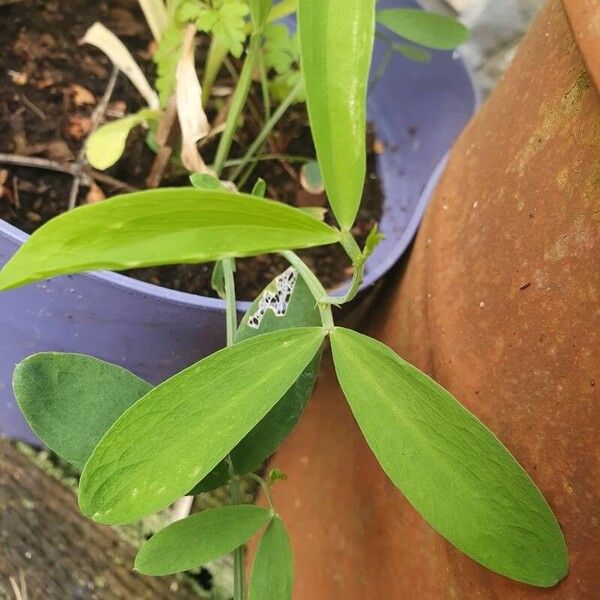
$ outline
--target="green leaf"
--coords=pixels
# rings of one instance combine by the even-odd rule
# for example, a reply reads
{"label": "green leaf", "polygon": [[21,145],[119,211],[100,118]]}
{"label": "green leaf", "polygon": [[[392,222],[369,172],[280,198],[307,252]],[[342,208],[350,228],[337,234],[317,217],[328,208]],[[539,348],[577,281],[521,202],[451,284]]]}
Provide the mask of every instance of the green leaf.
{"label": "green leaf", "polygon": [[[236,335],[236,343],[251,338],[276,331],[299,327],[318,326],[322,323],[314,298],[303,280],[292,267],[290,268],[268,285],[253,303],[243,318]],[[294,383],[263,419],[247,434],[231,452],[231,459],[235,473],[243,475],[259,467],[279,447],[295,426],[302,414],[314,388],[321,356],[320,351],[313,359]],[[223,485],[229,480],[229,471],[227,465],[223,463],[195,487],[192,493],[196,494],[214,489]],[[287,305],[283,302],[279,303],[278,299],[285,300],[286,294],[290,294]],[[276,314],[274,307],[278,305],[283,309]]]}
{"label": "green leaf", "polygon": [[162,509],[187,492],[210,472],[269,411],[292,385],[318,351],[326,334],[324,330],[313,327],[278,331],[249,339],[217,352],[183,371],[152,390],[121,416],[99,443],[86,465],[80,481],[79,498],[81,511],[96,521],[109,524],[128,523]]}
{"label": "green leaf", "polygon": [[[240,323],[235,343],[268,333],[302,327],[318,327],[321,323],[320,315],[314,299],[306,284],[293,268],[289,268],[269,285],[253,303]],[[293,429],[301,416],[314,388],[321,356],[319,352],[308,365],[281,399],[260,422],[232,451],[231,456],[235,472],[243,475],[261,465],[281,444]],[[270,307],[263,312],[265,305],[273,306],[272,301],[279,296],[282,309],[278,314]],[[283,301],[289,292],[287,308]],[[255,325],[261,314],[264,314],[260,323]]]}
{"label": "green leaf", "polygon": [[471,414],[447,391],[380,342],[343,328],[336,328],[330,337],[337,376],[356,419],[369,445],[386,473],[409,501],[437,531],[463,552],[489,569],[521,582],[543,587],[553,586],[566,576],[568,569],[567,551],[563,535],[554,515],[537,487],[509,452],[480,421]]}
{"label": "green leaf", "polygon": [[434,49],[446,50],[455,48],[465,42],[469,36],[469,30],[459,22],[450,17],[417,9],[401,8],[384,9],[377,12],[377,21],[398,35],[412,42]]}
{"label": "green leaf", "polygon": [[90,137],[86,145],[86,153],[87,159],[91,166],[97,169],[102,170],[108,169],[118,161],[124,152],[127,139],[130,132],[133,128],[149,120],[155,120],[159,118],[160,114],[149,109],[142,109],[138,113],[113,121],[98,128]]}
{"label": "green leaf", "polygon": [[375,224],[368,234],[362,254],[362,255],[365,260],[371,256],[379,244],[385,239],[385,235],[379,231],[377,223]]}
{"label": "green leaf", "polygon": [[249,0],[249,5],[254,31],[261,32],[268,19],[272,9],[273,4],[273,0]]}
{"label": "green leaf", "polygon": [[269,524],[259,543],[254,562],[249,589],[248,600],[291,600],[293,587],[293,561],[292,550],[289,538],[282,520],[276,516]]}
{"label": "green leaf", "polygon": [[353,225],[362,195],[366,169],[366,107],[367,85],[374,38],[375,0],[330,0],[326,1],[298,0],[298,15],[301,58],[308,112],[318,160],[329,199],[334,213],[342,229],[349,230]]}
{"label": "green leaf", "polygon": [[84,206],[63,214],[45,224],[30,237],[0,272],[0,291],[54,276],[99,269],[120,270],[156,265],[209,262],[232,256],[250,256],[286,249],[303,248],[336,242],[341,238],[338,231],[302,212],[282,203],[221,190],[206,191],[189,188],[163,188],[119,196],[96,204]]}
{"label": "green leaf", "polygon": [[268,19],[268,22],[272,22],[283,18],[295,12],[297,7],[297,0],[281,0],[274,4]]}
{"label": "green leaf", "polygon": [[258,178],[255,183],[252,190],[252,195],[264,198],[266,194],[267,190],[267,185],[265,180],[261,178]]}
{"label": "green leaf", "polygon": [[183,27],[178,24],[173,22],[163,33],[160,43],[153,59],[157,67],[157,79],[155,84],[157,92],[159,93],[160,103],[163,108],[167,107],[171,95],[175,89],[176,71],[177,64],[181,56],[184,33]]}
{"label": "green leaf", "polygon": [[222,299],[226,299],[225,279],[223,261],[217,261],[214,266],[211,277],[211,287],[218,295]]}
{"label": "green leaf", "polygon": [[235,505],[206,510],[176,522],[160,531],[144,544],[136,558],[135,569],[144,575],[159,576],[174,574],[198,567],[231,552],[243,544],[268,522],[272,515],[268,509],[250,505]]}
{"label": "green leaf", "polygon": [[227,189],[217,177],[206,173],[194,173],[189,176],[190,182],[194,188],[203,190],[207,191]]}
{"label": "green leaf", "polygon": [[151,390],[152,386],[125,369],[89,356],[75,354],[50,352],[33,355],[18,364],[13,375],[13,387],[19,406],[31,428],[47,447],[77,468],[82,469],[100,439],[123,412]]}

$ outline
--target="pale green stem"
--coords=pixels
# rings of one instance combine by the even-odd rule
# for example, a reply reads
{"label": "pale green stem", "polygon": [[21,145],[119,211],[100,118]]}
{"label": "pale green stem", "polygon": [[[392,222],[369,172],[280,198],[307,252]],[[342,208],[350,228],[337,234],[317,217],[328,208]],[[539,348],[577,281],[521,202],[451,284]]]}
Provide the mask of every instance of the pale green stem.
{"label": "pale green stem", "polygon": [[342,231],[341,243],[352,262],[353,270],[353,277],[350,286],[344,295],[339,297],[328,296],[322,300],[327,304],[340,305],[349,302],[355,298],[360,288],[364,277],[364,270],[367,257],[361,251],[352,234],[348,231]]}
{"label": "pale green stem", "polygon": [[[235,285],[234,277],[235,263],[234,259],[226,257],[223,261],[223,267],[225,291],[227,334],[227,346],[233,346],[237,327],[237,315]],[[234,600],[245,600],[245,546],[243,545],[234,550]],[[241,504],[242,500],[241,496],[240,481],[235,475],[233,469],[233,465],[229,456],[228,461],[231,477],[229,486],[230,486],[231,505]]]}
{"label": "pale green stem", "polygon": [[228,51],[227,47],[220,41],[218,37],[213,35],[210,45],[205,67],[202,85],[202,99],[204,107],[208,104],[212,88],[225,59],[227,55]]}
{"label": "pale green stem", "polygon": [[[279,160],[291,163],[297,162],[304,163],[314,161],[314,157],[295,155],[290,155],[274,153],[269,153],[267,154],[257,155],[248,160],[249,163],[253,163],[270,160]],[[237,159],[231,159],[226,161],[223,166],[226,167],[234,167],[240,165],[246,159],[241,158]]]}
{"label": "pale green stem", "polygon": [[264,479],[254,473],[248,473],[248,477],[252,478],[256,482],[260,485],[266,497],[272,512],[275,514],[276,512],[275,510],[270,487]]}
{"label": "pale green stem", "polygon": [[315,274],[310,269],[298,255],[291,251],[283,251],[279,252],[298,272],[305,282],[309,290],[314,297],[321,316],[322,324],[325,329],[334,329],[334,323],[331,308],[331,302],[327,302],[328,296],[326,291]]}
{"label": "pale green stem", "polygon": [[257,59],[259,55],[261,42],[261,36],[253,34],[250,39],[248,51],[234,94],[229,114],[226,123],[225,129],[221,136],[217,150],[214,167],[217,177],[221,174],[224,164],[229,154],[235,132],[238,126],[239,120],[246,102],[252,81],[252,77]]}
{"label": "pale green stem", "polygon": [[230,181],[235,181],[265,141],[285,113],[294,102],[304,83],[301,80],[287,95],[274,112],[269,120],[265,124],[254,141],[248,149],[240,164],[230,176]]}
{"label": "pale green stem", "polygon": [[258,60],[259,72],[263,102],[265,117],[267,121],[271,116],[271,101],[268,86],[267,71],[264,62],[264,55],[261,53]]}

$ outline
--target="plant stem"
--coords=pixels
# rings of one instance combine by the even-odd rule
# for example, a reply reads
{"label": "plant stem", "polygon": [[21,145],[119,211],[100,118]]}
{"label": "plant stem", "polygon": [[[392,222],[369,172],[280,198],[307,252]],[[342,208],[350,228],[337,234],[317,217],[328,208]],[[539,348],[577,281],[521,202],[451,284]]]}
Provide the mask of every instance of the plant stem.
{"label": "plant stem", "polygon": [[297,97],[302,87],[303,82],[299,81],[280,104],[270,118],[265,124],[254,141],[248,149],[240,164],[234,171],[230,177],[231,181],[235,181],[248,163],[260,148],[271,132]]}
{"label": "plant stem", "polygon": [[[233,346],[235,335],[237,328],[237,317],[235,283],[234,279],[235,261],[233,258],[226,258],[222,260],[223,266],[226,309],[226,316],[227,346]],[[234,550],[234,600],[244,600],[245,596],[245,546],[242,545]],[[230,489],[231,505],[242,504],[240,484],[239,479],[235,475],[232,462],[229,456],[228,461],[231,477],[229,485]]]}
{"label": "plant stem", "polygon": [[223,266],[225,292],[226,312],[226,316],[227,346],[232,346],[237,328],[237,320],[236,297],[234,276],[235,266],[235,262],[233,258],[226,258],[222,260]]}
{"label": "plant stem", "polygon": [[343,231],[342,234],[341,244],[352,262],[353,270],[353,274],[351,283],[346,293],[342,297],[328,296],[322,300],[324,303],[336,305],[344,304],[354,299],[358,293],[364,277],[364,270],[367,257],[361,251],[352,234],[348,231]]}
{"label": "plant stem", "polygon": [[216,155],[214,167],[217,176],[220,176],[222,170],[225,162],[229,154],[233,139],[242,111],[247,99],[252,79],[255,64],[259,55],[261,42],[261,36],[254,33],[251,37],[247,55],[237,84],[229,114],[227,120],[225,129],[220,139]]}
{"label": "plant stem", "polygon": [[258,62],[260,79],[261,85],[261,89],[263,100],[263,104],[265,116],[265,120],[269,120],[271,116],[271,101],[269,92],[268,85],[267,71],[264,63],[264,59],[262,54],[260,54]]}
{"label": "plant stem", "polygon": [[[254,156],[247,161],[249,163],[253,163],[270,160],[286,161],[291,163],[298,162],[304,163],[314,161],[314,157],[295,155],[290,155],[274,153],[268,153]],[[226,161],[223,166],[226,167],[234,167],[240,165],[246,159],[242,158],[237,159],[231,159]]]}
{"label": "plant stem", "polygon": [[210,98],[212,87],[223,64],[224,60],[227,55],[228,51],[224,44],[220,41],[218,37],[213,35],[211,41],[207,58],[205,68],[202,84],[202,103],[206,107]]}
{"label": "plant stem", "polygon": [[320,312],[323,327],[327,329],[333,329],[334,324],[331,307],[336,302],[326,302],[330,298],[317,277],[297,254],[291,251],[282,251],[280,253],[298,272],[305,282],[316,302]]}
{"label": "plant stem", "polygon": [[272,512],[276,514],[273,501],[270,487],[264,479],[254,473],[250,472],[247,477],[249,477],[259,484],[263,491],[268,502]]}

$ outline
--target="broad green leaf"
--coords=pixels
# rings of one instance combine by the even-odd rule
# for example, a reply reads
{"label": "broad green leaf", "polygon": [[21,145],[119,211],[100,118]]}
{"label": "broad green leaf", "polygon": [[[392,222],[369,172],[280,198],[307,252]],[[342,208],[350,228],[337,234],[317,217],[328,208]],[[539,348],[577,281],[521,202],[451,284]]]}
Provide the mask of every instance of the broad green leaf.
{"label": "broad green leaf", "polygon": [[232,256],[250,256],[286,249],[303,248],[333,243],[340,239],[340,232],[296,209],[282,203],[226,191],[205,191],[192,188],[163,188],[119,196],[96,204],[79,207],[48,222],[34,233],[0,272],[0,291],[54,276],[99,269],[120,270],[157,265],[209,262]]}
{"label": "broad green leaf", "polygon": [[[318,326],[322,322],[314,298],[303,280],[292,267],[290,268],[268,285],[253,303],[246,313],[240,324],[236,337],[236,343],[266,333],[297,327]],[[316,381],[321,354],[317,354],[299,377],[263,419],[249,432],[231,452],[231,458],[235,472],[241,475],[256,469],[277,449],[292,430],[300,418],[311,395]],[[222,463],[193,489],[194,494],[212,490],[225,484],[229,479],[229,471],[226,464]],[[276,306],[282,309],[276,312]]]}
{"label": "broad green leaf", "polygon": [[491,570],[521,582],[543,587],[553,586],[566,576],[568,569],[567,551],[564,538],[556,519],[541,493],[516,460],[485,426],[470,413],[447,391],[380,342],[343,328],[336,328],[330,337],[337,376],[363,434],[385,472],[411,503],[436,530],[464,553]]}
{"label": "broad green leaf", "polygon": [[398,35],[410,41],[430,48],[443,50],[452,49],[467,41],[469,34],[469,30],[459,22],[450,17],[417,9],[403,8],[392,8],[382,10],[377,12],[377,21]]}
{"label": "broad green leaf", "polygon": [[148,393],[121,416],[102,439],[86,464],[78,487],[81,512],[99,522],[110,524],[127,523],[162,509],[191,489],[209,473],[269,411],[291,386],[318,352],[326,332],[320,328],[309,327],[278,331],[246,340],[213,354],[171,378]]}
{"label": "broad green leaf", "polygon": [[158,112],[147,109],[142,109],[138,113],[113,121],[98,128],[89,138],[86,145],[86,153],[87,159],[91,166],[100,170],[104,170],[114,165],[121,157],[124,151],[128,135],[132,129],[148,120],[156,120],[159,116]]}
{"label": "broad green leaf", "polygon": [[152,386],[125,369],[89,356],[78,354],[48,352],[33,355],[18,364],[13,374],[13,388],[20,408],[33,431],[50,449],[77,468],[82,469],[100,439],[123,412],[151,390]]}
{"label": "broad green leaf", "polygon": [[349,230],[353,225],[362,195],[366,169],[366,149],[365,144],[367,84],[374,40],[375,0],[330,0],[326,1],[298,0],[298,14],[302,69],[310,123],[325,187],[334,213],[342,229]]}
{"label": "broad green leaf", "polygon": [[248,600],[291,600],[293,587],[293,560],[291,544],[283,522],[277,515],[269,524],[259,543],[255,558],[250,582]]}
{"label": "broad green leaf", "polygon": [[176,522],[160,531],[144,544],[136,558],[135,569],[145,575],[160,576],[178,573],[197,567],[231,552],[243,544],[271,519],[272,514],[269,510],[251,505],[235,505],[206,510]]}

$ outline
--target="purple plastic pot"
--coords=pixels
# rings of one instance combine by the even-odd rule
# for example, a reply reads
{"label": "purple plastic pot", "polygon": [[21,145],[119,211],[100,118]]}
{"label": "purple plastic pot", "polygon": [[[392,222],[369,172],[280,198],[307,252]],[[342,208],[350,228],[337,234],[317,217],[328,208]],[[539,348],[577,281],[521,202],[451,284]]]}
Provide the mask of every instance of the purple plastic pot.
{"label": "purple plastic pot", "polygon": [[[86,353],[126,367],[150,382],[158,383],[225,344],[224,305],[222,301],[168,290],[115,274],[105,272],[64,277],[0,294],[0,434],[36,443],[36,439],[21,415],[12,393],[11,380],[15,364],[27,356],[40,351],[64,351]],[[381,228],[387,237],[368,262],[364,287],[372,285],[394,264],[409,245],[440,172],[446,152],[475,109],[478,100],[469,75],[462,62],[451,53],[440,53],[428,64],[416,64],[396,55],[370,97],[369,106],[370,117],[386,150],[380,157],[379,169],[385,194],[385,205]],[[0,265],[4,264],[27,238],[26,234],[0,220]],[[417,6],[413,1],[380,1],[378,6]],[[382,59],[384,49],[376,47],[374,63],[375,68]],[[244,311],[248,305],[240,302],[239,311]]]}

